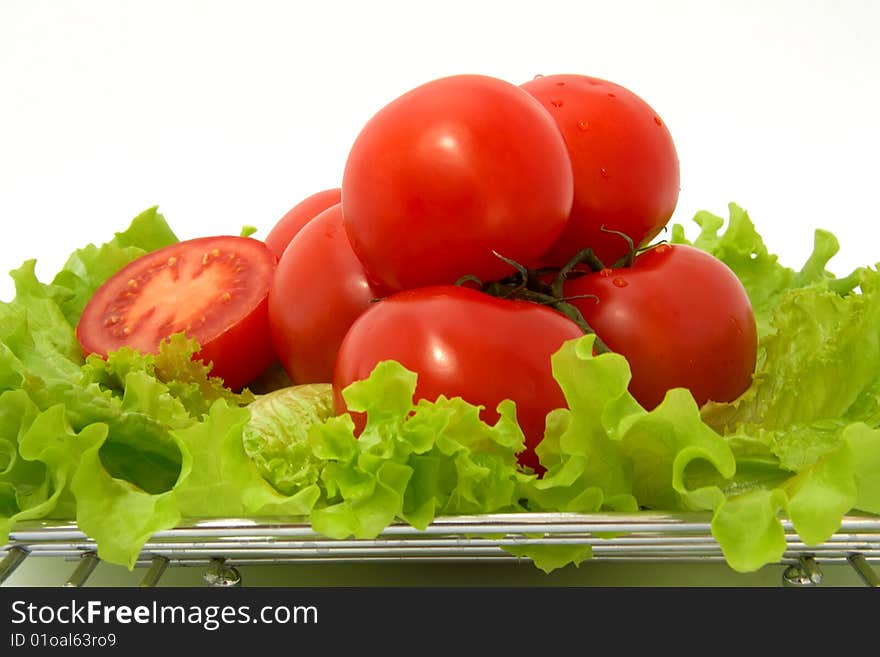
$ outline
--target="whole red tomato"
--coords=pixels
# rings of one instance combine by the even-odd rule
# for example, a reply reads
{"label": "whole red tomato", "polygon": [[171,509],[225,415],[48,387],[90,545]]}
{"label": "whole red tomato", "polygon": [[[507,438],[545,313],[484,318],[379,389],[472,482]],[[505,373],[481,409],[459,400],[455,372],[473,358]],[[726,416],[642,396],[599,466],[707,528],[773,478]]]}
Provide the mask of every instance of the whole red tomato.
{"label": "whole red tomato", "polygon": [[393,359],[417,374],[416,399],[435,400],[440,394],[450,397],[459,396],[470,403],[484,406],[480,416],[489,423],[497,420],[496,406],[505,398],[516,402],[518,421],[524,433],[526,448],[518,457],[522,464],[540,471],[538,459],[534,449],[543,437],[546,413],[565,406],[565,398],[552,376],[550,358],[566,341],[584,335],[575,323],[553,309],[531,302],[499,299],[478,291],[457,286],[429,286],[396,293],[376,303],[355,321],[340,348],[333,382],[337,411],[346,410],[340,391],[353,382],[368,377],[379,361]]}
{"label": "whole red tomato", "polygon": [[546,261],[561,266],[582,249],[589,247],[608,267],[629,252],[627,242],[618,235],[603,231],[601,227],[626,233],[637,246],[649,243],[669,221],[678,202],[680,177],[678,157],[670,132],[658,115],[643,99],[620,85],[597,78],[580,75],[547,75],[528,81],[521,86],[540,101],[555,120],[565,140],[571,160],[574,178],[574,198],[568,225],[547,256]]}
{"label": "whole red tomato", "polygon": [[750,301],[740,281],[722,261],[694,247],[662,244],[640,254],[631,267],[608,269],[570,280],[565,285],[565,295],[592,295],[596,297],[572,300],[588,323],[611,350],[626,356],[632,375],[630,391],[645,408],[652,409],[660,403],[668,390],[677,387],[689,388],[699,406],[709,401],[726,402],[734,400],[749,387],[756,364],[757,340],[755,319]]}
{"label": "whole red tomato", "polygon": [[361,264],[352,250],[342,225],[342,209],[339,203],[318,215],[304,226],[291,241],[278,263],[269,291],[268,317],[272,344],[282,366],[294,383],[328,383],[332,381],[334,364],[340,343],[354,320],[367,309],[379,293],[369,282]]}
{"label": "whole red tomato", "polygon": [[486,280],[502,277],[513,270],[492,252],[525,264],[534,263],[562,232],[571,208],[573,190],[571,166],[564,141],[548,112],[530,95],[515,85],[488,76],[460,75],[435,80],[411,90],[384,107],[365,125],[353,144],[344,169],[342,191],[345,227],[355,251],[378,282],[392,291],[431,284],[451,284],[468,273]]}
{"label": "whole red tomato", "polygon": [[264,240],[269,249],[280,259],[286,247],[294,236],[312,219],[326,209],[341,202],[341,188],[332,188],[315,193],[299,202],[284,214],[273,227]]}

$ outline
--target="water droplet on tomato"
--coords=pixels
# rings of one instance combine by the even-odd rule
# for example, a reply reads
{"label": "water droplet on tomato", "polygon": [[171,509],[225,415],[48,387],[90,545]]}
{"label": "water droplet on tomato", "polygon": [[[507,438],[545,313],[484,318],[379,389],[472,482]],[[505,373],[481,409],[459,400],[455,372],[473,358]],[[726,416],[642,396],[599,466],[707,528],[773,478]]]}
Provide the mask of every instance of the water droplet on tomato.
{"label": "water droplet on tomato", "polygon": [[614,272],[614,270],[610,268],[605,268],[601,270],[600,269],[599,275],[606,278],[611,276]]}
{"label": "water droplet on tomato", "polygon": [[556,85],[562,87],[560,86],[565,86],[566,83],[563,81],[560,81],[556,82]]}
{"label": "water droplet on tomato", "polygon": [[551,105],[556,108],[559,108],[563,106],[563,101],[558,99],[554,100],[551,100]]}
{"label": "water droplet on tomato", "polygon": [[615,98],[616,96],[616,94],[611,92],[608,92],[607,95],[610,98]]}
{"label": "water droplet on tomato", "polygon": [[579,130],[584,131],[588,131],[590,126],[589,121],[585,119],[582,119],[577,122],[577,126]]}
{"label": "water droplet on tomato", "polygon": [[620,277],[617,277],[612,280],[613,285],[619,288],[627,287],[628,283],[625,279],[624,279]]}
{"label": "water droplet on tomato", "polygon": [[670,249],[669,245],[665,244],[661,244],[657,246],[654,249],[657,254],[662,254],[670,250]]}
{"label": "water droplet on tomato", "polygon": [[663,125],[662,121],[659,117],[655,116],[654,117],[654,122],[657,126],[661,126]]}
{"label": "water droplet on tomato", "polygon": [[539,73],[534,75],[533,79],[537,79],[536,80],[544,77],[544,75]]}
{"label": "water droplet on tomato", "polygon": [[610,177],[610,175],[607,169],[603,167],[604,168],[600,168],[600,174],[603,178],[607,178],[606,179]]}

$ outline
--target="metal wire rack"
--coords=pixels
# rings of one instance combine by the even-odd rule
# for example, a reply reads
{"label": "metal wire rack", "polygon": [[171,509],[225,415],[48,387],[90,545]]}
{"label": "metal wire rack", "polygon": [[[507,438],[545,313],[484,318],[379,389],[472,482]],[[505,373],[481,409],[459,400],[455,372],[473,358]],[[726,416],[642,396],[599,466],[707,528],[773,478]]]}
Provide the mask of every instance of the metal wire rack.
{"label": "metal wire rack", "polygon": [[[711,533],[710,518],[704,514],[669,514],[642,512],[633,514],[518,513],[438,518],[422,531],[406,524],[392,524],[374,539],[331,540],[315,532],[308,523],[294,519],[214,519],[194,521],[154,534],[141,550],[137,564],[148,567],[142,586],[155,586],[168,566],[204,566],[206,583],[217,586],[237,586],[242,582],[236,566],[262,564],[386,561],[514,561],[523,559],[504,549],[533,545],[590,545],[593,560],[668,562],[725,562],[724,554]],[[780,562],[787,565],[782,584],[808,586],[821,583],[820,563],[850,563],[867,586],[880,587],[880,577],[871,565],[880,563],[880,516],[846,516],[837,532],[821,545],[806,545],[788,521],[783,521],[787,547]],[[18,524],[0,551],[0,585],[26,558],[60,557],[79,561],[66,586],[82,586],[98,562],[97,545],[73,523],[53,521],[31,521]]]}

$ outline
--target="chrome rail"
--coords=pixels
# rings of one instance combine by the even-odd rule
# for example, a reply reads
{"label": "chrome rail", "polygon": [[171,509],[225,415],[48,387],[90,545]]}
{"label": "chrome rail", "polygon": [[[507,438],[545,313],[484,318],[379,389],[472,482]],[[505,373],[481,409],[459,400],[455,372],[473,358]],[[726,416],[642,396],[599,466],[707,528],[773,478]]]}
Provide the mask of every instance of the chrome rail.
{"label": "chrome rail", "polygon": [[[423,530],[404,523],[393,524],[373,539],[330,539],[317,533],[303,519],[199,519],[154,534],[142,548],[137,565],[150,567],[141,586],[155,586],[168,566],[207,566],[206,581],[214,586],[238,586],[241,581],[235,566],[262,564],[342,562],[481,561],[523,561],[507,550],[533,545],[588,545],[595,561],[698,562],[725,563],[725,556],[711,532],[710,518],[704,514],[670,514],[643,512],[631,514],[516,513],[438,518]],[[820,563],[849,563],[868,587],[880,584],[872,564],[880,564],[880,516],[849,516],[845,517],[836,533],[820,545],[808,545],[798,536],[790,522],[782,521],[787,546],[779,562],[788,565],[782,580],[785,585],[813,586],[821,582]],[[0,584],[28,557],[54,557],[80,560],[77,570],[65,586],[81,586],[97,564],[96,543],[71,522],[30,521],[16,524],[7,545],[0,548]]]}

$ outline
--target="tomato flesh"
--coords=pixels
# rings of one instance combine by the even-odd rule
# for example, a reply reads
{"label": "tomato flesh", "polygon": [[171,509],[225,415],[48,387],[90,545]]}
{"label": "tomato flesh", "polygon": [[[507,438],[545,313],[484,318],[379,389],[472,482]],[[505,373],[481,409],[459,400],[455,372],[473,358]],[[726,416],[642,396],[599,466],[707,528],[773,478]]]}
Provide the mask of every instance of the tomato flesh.
{"label": "tomato flesh", "polygon": [[83,351],[104,356],[125,346],[146,353],[157,353],[161,342],[173,334],[182,332],[198,341],[201,347],[198,358],[213,364],[212,375],[222,377],[227,386],[236,389],[246,384],[268,367],[274,359],[268,335],[267,300],[270,279],[275,267],[275,258],[263,243],[250,238],[231,236],[215,236],[184,241],[147,254],[125,266],[100,287],[86,305],[77,327],[77,336]]}
{"label": "tomato flesh", "polygon": [[[516,401],[518,422],[524,433],[526,449],[519,455],[520,463],[541,472],[539,461],[534,450],[543,437],[547,412],[567,406],[564,396],[552,375],[551,357],[565,341],[584,335],[575,323],[553,309],[531,302],[500,299],[475,290],[457,286],[430,286],[396,293],[376,303],[355,321],[340,347],[333,383],[337,412],[346,410],[341,391],[352,382],[367,378],[380,360],[393,359],[417,374],[416,399],[434,400],[440,395],[463,398],[467,402],[482,406],[481,417],[490,424],[498,419],[496,407],[504,398]],[[356,425],[362,425],[363,419],[354,414]]]}

